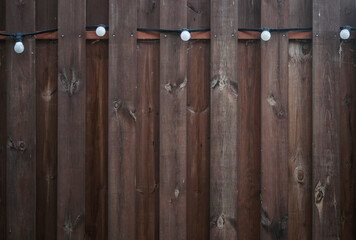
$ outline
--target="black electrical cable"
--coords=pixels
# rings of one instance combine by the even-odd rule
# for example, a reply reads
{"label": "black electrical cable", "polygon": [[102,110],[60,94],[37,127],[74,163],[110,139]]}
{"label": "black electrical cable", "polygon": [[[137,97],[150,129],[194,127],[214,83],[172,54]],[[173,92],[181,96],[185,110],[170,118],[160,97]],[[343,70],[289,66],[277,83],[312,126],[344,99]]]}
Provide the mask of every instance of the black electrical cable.
{"label": "black electrical cable", "polygon": [[198,29],[175,29],[171,30],[165,29],[146,28],[137,28],[137,31],[147,31],[151,32],[168,33],[180,33],[185,30],[189,32],[201,32],[210,31],[210,28]]}
{"label": "black electrical cable", "polygon": [[51,32],[55,32],[59,30],[56,27],[55,29],[51,29],[40,31],[28,33],[0,33],[0,35],[4,36],[15,37],[15,38],[28,36],[33,36],[39,34],[47,33]]}

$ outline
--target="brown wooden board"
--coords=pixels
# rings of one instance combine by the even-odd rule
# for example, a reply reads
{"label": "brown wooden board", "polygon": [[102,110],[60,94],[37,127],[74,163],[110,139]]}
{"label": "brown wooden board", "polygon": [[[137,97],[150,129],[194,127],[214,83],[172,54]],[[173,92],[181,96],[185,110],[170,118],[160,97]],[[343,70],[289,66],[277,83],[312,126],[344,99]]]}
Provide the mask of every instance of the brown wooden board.
{"label": "brown wooden board", "polygon": [[[352,40],[350,41],[344,41],[340,42],[339,50],[340,58],[340,112],[340,183],[340,189],[341,227],[340,231],[341,239],[356,239],[356,153],[356,87],[355,80],[356,69],[355,65],[356,59],[356,42]],[[340,2],[340,26],[349,25],[356,26],[356,2],[352,0],[344,0]]]}
{"label": "brown wooden board", "polygon": [[[36,93],[35,76],[35,61],[33,53],[35,50],[35,43],[33,38],[27,38],[23,40],[25,51],[21,54],[15,53],[13,49],[15,43],[12,39],[7,41],[6,48],[7,66],[6,64],[7,94],[7,140],[6,144],[7,148],[6,185],[7,221],[7,239],[31,239],[35,238],[35,205],[36,198],[35,194],[36,154],[36,126],[35,97]],[[21,2],[22,4],[8,0],[6,3],[6,29],[12,32],[32,32],[35,28],[35,7],[34,2]]]}
{"label": "brown wooden board", "polygon": [[36,169],[36,239],[56,239],[57,221],[57,106],[58,102],[57,57],[57,41],[39,41],[36,45],[36,158],[37,156]]}
{"label": "brown wooden board", "polygon": [[[103,39],[101,40],[88,40],[86,46],[86,74],[87,78],[86,101],[86,146],[85,189],[85,210],[86,214],[85,223],[85,233],[86,239],[107,239],[108,214],[107,209],[108,197],[108,181],[107,177],[108,171],[107,159],[108,125],[108,115],[107,111],[108,95],[108,41]],[[107,0],[103,1],[89,0],[86,3],[86,25],[108,24],[108,13],[109,1]]]}
{"label": "brown wooden board", "polygon": [[[210,46],[209,41],[197,40],[191,40],[188,45],[187,72],[187,108],[186,112],[187,122],[187,134],[186,138],[187,148],[187,178],[186,182],[187,186],[187,220],[186,224],[187,232],[187,239],[196,240],[209,238],[209,232],[210,228],[209,223],[210,193],[209,195],[210,181],[209,175],[210,171],[210,162],[209,151],[210,143],[209,139],[210,115]],[[187,28],[194,29],[209,28],[210,24],[210,1],[206,0],[192,0],[187,3]]]}
{"label": "brown wooden board", "polygon": [[[160,72],[159,49],[159,41],[154,41],[139,41],[137,47],[137,118],[136,147],[136,222],[136,239],[141,240],[153,240],[159,238],[159,76]],[[137,3],[137,21],[138,27],[159,28],[160,6],[159,1],[153,0],[139,0]]]}
{"label": "brown wooden board", "polygon": [[136,152],[137,156],[136,175],[137,173],[136,182],[136,238],[142,240],[146,239],[151,240],[158,239],[159,235],[159,143],[159,42],[139,42],[137,48],[137,102],[137,147]]}
{"label": "brown wooden board", "polygon": [[313,239],[318,240],[338,239],[340,236],[340,167],[339,144],[340,139],[339,132],[340,117],[339,90],[340,81],[339,70],[340,59],[339,48],[340,0],[330,1],[313,0],[313,70],[312,99],[313,103],[312,112],[313,145],[312,149],[313,165],[312,179],[313,207]]}
{"label": "brown wooden board", "polygon": [[[57,45],[57,41],[50,40],[38,41],[36,45],[36,139],[36,239],[55,239],[57,227],[57,115],[58,93],[58,83],[57,76],[58,72],[57,65],[58,54]],[[57,0],[39,0],[35,2],[36,20],[36,30],[43,30],[57,27]]]}
{"label": "brown wooden board", "polygon": [[[287,239],[288,235],[287,231],[288,223],[288,38],[286,33],[272,33],[271,39],[267,42],[261,41],[261,152],[261,235],[261,239]],[[261,5],[261,27],[278,28],[287,27],[288,13],[288,1],[277,1],[271,2],[266,0],[262,0]]]}
{"label": "brown wooden board", "polygon": [[136,1],[110,0],[109,3],[110,8],[109,17],[110,30],[109,37],[109,62],[108,105],[109,123],[108,128],[108,188],[108,239],[135,239],[136,229],[135,224],[136,220],[135,201],[136,185],[135,181],[136,147],[136,102],[137,80],[137,55],[136,51],[137,7]]}
{"label": "brown wooden board", "polygon": [[238,44],[237,39],[238,17],[238,4],[232,0],[222,2],[217,0],[211,0],[211,47],[211,92],[210,149],[210,239],[235,239],[237,236],[237,163],[238,160],[237,145],[238,131],[237,133],[238,117],[238,73],[237,69],[238,63]]}
{"label": "brown wooden board", "polygon": [[[187,148],[186,144],[187,128],[186,110],[187,102],[187,44],[181,40],[178,34],[161,34],[160,45],[160,147],[160,239],[170,239],[175,240],[182,239],[186,239],[187,235],[186,189],[187,179],[186,169],[187,165]],[[165,29],[178,29],[187,27],[187,1],[163,1],[160,1],[160,28]],[[174,8],[174,14],[171,13]]]}
{"label": "brown wooden board", "polygon": [[86,239],[107,239],[107,115],[107,93],[108,89],[107,85],[108,79],[108,43],[104,40],[92,40],[87,42],[87,48],[86,53],[87,59],[87,72],[86,119],[86,185],[85,189],[86,195],[86,212],[85,235]]}
{"label": "brown wooden board", "polygon": [[59,30],[58,34],[60,37],[58,41],[58,150],[58,201],[57,209],[58,213],[57,222],[57,239],[84,239],[85,233],[85,152],[86,84],[85,58],[86,54],[85,32],[86,18],[85,12],[86,6],[85,1],[78,1],[64,0],[58,2],[58,24]]}
{"label": "brown wooden board", "polygon": [[6,135],[6,123],[7,115],[6,106],[7,102],[6,100],[7,96],[6,91],[6,54],[5,41],[0,41],[0,239],[5,239],[6,235]]}
{"label": "brown wooden board", "polygon": [[238,209],[237,215],[238,239],[260,239],[260,232],[256,230],[260,225],[260,169],[261,165],[260,160],[261,155],[260,146],[261,128],[260,130],[261,121],[260,117],[261,105],[260,99],[261,89],[260,45],[259,41],[239,41],[238,49],[239,55],[246,57],[239,59],[238,66],[239,87],[238,106],[238,167],[237,171],[238,197],[237,205]]}
{"label": "brown wooden board", "polygon": [[[312,192],[311,188],[312,146],[312,131],[311,127],[312,121],[312,114],[311,110],[312,102],[311,91],[312,81],[312,47],[311,42],[293,41],[289,41],[289,48],[288,77],[288,115],[289,153],[288,157],[289,161],[288,196],[288,239],[311,239],[312,235]],[[301,1],[297,0],[291,0],[289,3],[289,26],[294,27],[310,27],[312,24],[312,2],[308,0]]]}
{"label": "brown wooden board", "polygon": [[[238,66],[238,77],[239,81],[238,90],[238,118],[237,123],[238,140],[237,183],[238,188],[237,213],[237,239],[260,239],[260,231],[258,231],[260,224],[260,204],[261,150],[261,119],[260,115],[261,111],[261,103],[260,99],[261,93],[261,68],[260,64],[261,58],[260,41],[246,40],[244,41],[240,40],[243,36],[242,32],[239,32],[238,53],[239,57]],[[261,23],[261,5],[260,1],[242,0],[238,2],[239,13],[238,17],[239,27],[250,28],[259,28]],[[255,32],[257,39],[260,39],[260,33]]]}

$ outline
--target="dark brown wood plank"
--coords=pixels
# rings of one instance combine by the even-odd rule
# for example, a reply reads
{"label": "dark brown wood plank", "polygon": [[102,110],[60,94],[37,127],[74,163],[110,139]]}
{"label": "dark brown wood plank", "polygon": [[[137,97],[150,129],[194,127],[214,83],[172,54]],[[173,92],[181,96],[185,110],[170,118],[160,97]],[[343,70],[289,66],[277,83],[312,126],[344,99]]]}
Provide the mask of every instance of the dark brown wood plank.
{"label": "dark brown wood plank", "polygon": [[[312,92],[311,88],[312,84],[312,47],[311,42],[290,41],[289,46],[288,81],[288,113],[289,155],[288,202],[288,239],[312,239],[312,192],[311,188],[312,184],[311,176],[312,158],[312,131],[311,127],[312,121],[312,111],[311,113],[312,100],[311,96]],[[312,2],[308,0],[291,0],[289,3],[289,26],[294,27],[310,27],[312,24]]]}
{"label": "dark brown wood plank", "polygon": [[[237,239],[260,239],[260,231],[256,231],[260,225],[260,194],[261,186],[260,182],[261,178],[261,116],[261,80],[261,67],[260,62],[261,58],[261,54],[259,41],[240,41],[243,36],[242,32],[239,32],[238,52],[239,56],[238,67],[238,77],[239,81],[238,90],[238,130],[238,140],[237,185],[238,189],[237,212]],[[260,27],[261,21],[261,5],[260,1],[242,0],[238,1],[239,14],[238,18],[239,26],[249,28],[256,27]],[[260,33],[257,33],[257,39],[260,39]]]}
{"label": "dark brown wood plank", "polygon": [[[160,239],[186,239],[187,234],[186,229],[186,185],[187,177],[186,173],[187,161],[187,155],[186,138],[187,134],[186,113],[186,101],[187,93],[186,89],[187,81],[187,44],[182,41],[178,34],[161,34],[160,47]],[[187,27],[187,1],[163,1],[160,1],[160,28],[165,29],[178,29]],[[171,13],[174,8],[174,14]]]}
{"label": "dark brown wood plank", "polygon": [[236,239],[237,235],[237,162],[238,160],[237,146],[238,131],[237,133],[238,117],[238,73],[237,69],[238,63],[238,44],[237,39],[238,17],[238,3],[232,0],[226,1],[211,0],[211,7],[211,89],[211,107],[210,132],[211,136],[210,143],[210,220],[211,224],[210,235],[210,239]]}
{"label": "dark brown wood plank", "polygon": [[59,30],[58,34],[60,37],[58,41],[58,146],[58,194],[57,239],[83,239],[85,235],[85,146],[85,122],[86,116],[85,112],[86,106],[86,81],[85,60],[86,52],[85,33],[86,17],[85,12],[86,6],[85,1],[78,1],[64,0],[58,2],[58,24]]}
{"label": "dark brown wood plank", "polygon": [[289,43],[289,49],[288,94],[289,99],[288,104],[289,120],[289,155],[288,214],[288,233],[289,239],[311,239],[312,235],[312,205],[311,201],[312,197],[311,168],[312,163],[311,158],[312,136],[311,121],[312,123],[311,106],[312,62],[312,47],[310,42],[302,43],[293,41]]}
{"label": "dark brown wood plank", "polygon": [[107,149],[107,115],[108,67],[108,45],[107,41],[87,41],[87,50],[86,54],[87,58],[87,85],[86,108],[86,185],[86,203],[85,235],[86,239],[107,239]]}
{"label": "dark brown wood plank", "polygon": [[6,0],[0,0],[0,30],[5,30],[6,26]]}
{"label": "dark brown wood plank", "polygon": [[[208,41],[203,41],[191,40],[188,45],[187,94],[187,109],[186,113],[187,121],[187,178],[186,182],[187,186],[187,220],[186,224],[187,232],[187,239],[197,240],[202,239],[208,239],[210,227],[209,223],[210,193],[210,180],[209,176],[210,172],[210,162],[209,151],[210,143],[209,138],[210,116],[210,45]],[[210,24],[210,1],[206,0],[189,0],[187,3],[187,25],[189,29],[209,28]]]}
{"label": "dark brown wood plank", "polygon": [[[7,223],[7,239],[35,239],[35,215],[36,199],[35,192],[36,136],[36,125],[35,98],[36,94],[35,75],[35,61],[33,53],[35,46],[34,38],[27,38],[23,40],[25,51],[21,54],[15,53],[13,49],[14,45],[14,41],[8,41],[6,45],[7,66],[6,64],[7,93],[7,168],[6,172],[7,176],[6,183]],[[16,2],[8,0],[6,3],[6,30],[13,32],[32,32],[35,28],[35,7],[34,2]]]}
{"label": "dark brown wood plank", "polygon": [[209,212],[210,204],[209,200],[210,196],[209,191],[210,186],[209,169],[210,165],[209,150],[210,143],[209,139],[210,115],[210,49],[209,42],[197,41],[192,41],[189,43],[188,62],[187,107],[187,199],[187,239],[209,239]]}
{"label": "dark brown wood plank", "polygon": [[[107,110],[108,96],[108,40],[89,40],[86,45],[86,74],[87,78],[86,103],[86,148],[85,193],[85,235],[86,239],[107,239],[108,221],[108,212],[107,208],[108,198],[108,164],[108,155],[107,151],[108,133],[108,114]],[[86,25],[108,24],[109,0],[102,1],[88,0],[86,3]]]}
{"label": "dark brown wood plank", "polygon": [[260,45],[258,41],[239,41],[238,49],[239,55],[243,56],[238,63],[239,90],[238,111],[238,168],[237,172],[238,190],[237,213],[238,239],[260,239],[260,232],[255,230],[260,226],[260,171],[261,164],[260,160],[261,154],[260,148],[261,127],[260,129],[261,121],[260,115],[261,107],[260,97],[261,93],[261,86]]}
{"label": "dark brown wood plank", "polygon": [[109,74],[108,111],[109,115],[108,152],[108,182],[109,186],[108,201],[108,239],[135,239],[136,228],[135,224],[136,220],[135,199],[136,186],[135,182],[136,146],[136,108],[137,74],[136,32],[137,26],[137,1],[111,0],[109,2],[110,7],[109,18],[110,29],[109,40]]}
{"label": "dark brown wood plank", "polygon": [[[261,239],[287,239],[288,215],[288,38],[286,33],[273,33],[270,41],[266,42],[261,42],[261,151],[261,222]],[[266,0],[262,0],[261,5],[261,27],[280,28],[287,27],[288,15],[288,1],[277,1],[271,2]]]}
{"label": "dark brown wood plank", "polygon": [[[356,85],[354,79],[356,72],[355,61],[356,63],[356,43],[353,41],[345,41],[340,44],[340,79],[340,171],[341,175],[340,180],[340,186],[341,230],[341,239],[356,239],[356,154]],[[356,26],[356,2],[351,0],[344,0],[340,2],[340,20],[341,26],[348,25]]]}
{"label": "dark brown wood plank", "polygon": [[56,239],[57,219],[57,106],[58,102],[57,59],[57,41],[41,41],[36,44],[36,155],[37,159],[36,166],[36,239]]}
{"label": "dark brown wood plank", "polygon": [[[160,72],[159,67],[159,41],[139,41],[137,48],[137,113],[136,152],[137,156],[136,167],[136,239],[141,240],[153,240],[159,238],[159,76]],[[137,3],[137,21],[138,27],[159,28],[159,20],[160,2],[155,0],[139,0]],[[159,33],[157,38],[159,39]]]}
{"label": "dark brown wood plank", "polygon": [[5,41],[0,41],[0,239],[6,239],[6,136],[7,138],[6,130],[7,122],[6,124],[7,114],[7,110],[6,112],[7,107],[6,80],[6,48]]}
{"label": "dark brown wood plank", "polygon": [[312,149],[313,165],[312,179],[313,202],[313,239],[318,240],[338,239],[340,236],[340,167],[339,144],[340,138],[339,131],[340,127],[339,80],[340,82],[339,69],[339,46],[340,0],[330,1],[313,0],[313,70],[312,99],[313,103],[312,112],[313,145]]}
{"label": "dark brown wood plank", "polygon": [[137,176],[136,183],[136,225],[137,223],[136,235],[137,239],[149,239],[151,240],[158,239],[159,235],[159,168],[159,84],[159,42],[142,42],[138,44],[137,81],[137,144],[136,155],[137,153],[137,161],[136,172]]}
{"label": "dark brown wood plank", "polygon": [[[36,239],[56,239],[57,219],[57,124],[58,84],[57,75],[58,71],[57,66],[58,65],[57,58],[57,41],[39,41],[36,46],[36,141]],[[57,0],[48,1],[46,0],[38,0],[35,2],[36,20],[36,30],[43,30],[57,27]]]}

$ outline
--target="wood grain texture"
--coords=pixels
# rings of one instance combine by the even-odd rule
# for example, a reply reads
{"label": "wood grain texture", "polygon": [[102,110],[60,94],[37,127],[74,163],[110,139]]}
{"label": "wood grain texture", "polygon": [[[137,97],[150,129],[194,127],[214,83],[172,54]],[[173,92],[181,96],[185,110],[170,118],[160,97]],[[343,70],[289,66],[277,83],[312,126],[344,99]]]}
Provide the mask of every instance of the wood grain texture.
{"label": "wood grain texture", "polygon": [[159,71],[159,42],[140,42],[138,45],[137,55],[138,59],[137,66],[137,140],[137,147],[136,151],[137,157],[136,173],[137,171],[136,190],[136,225],[137,223],[136,235],[137,239],[143,239],[151,240],[158,239],[159,235]]}
{"label": "wood grain texture", "polygon": [[261,89],[260,45],[258,41],[239,41],[238,50],[239,54],[246,57],[239,59],[238,66],[239,88],[238,113],[238,163],[237,175],[238,195],[237,208],[238,206],[237,219],[237,223],[238,229],[237,233],[238,239],[260,239],[260,232],[255,230],[260,227],[260,187],[261,161],[260,163],[261,151],[260,141],[261,133],[261,117],[260,119],[261,103],[260,99]]}
{"label": "wood grain texture", "polygon": [[85,137],[86,83],[85,58],[86,54],[85,47],[85,33],[86,17],[85,13],[86,5],[86,1],[78,1],[62,0],[58,2],[58,26],[59,30],[58,35],[61,36],[58,41],[58,150],[58,172],[57,239],[83,239],[85,235]]}
{"label": "wood grain texture", "polygon": [[[14,42],[8,40],[6,48],[7,66],[6,64],[7,94],[7,160],[6,181],[7,225],[7,239],[35,239],[35,218],[36,198],[35,194],[36,154],[36,119],[35,104],[36,106],[35,61],[33,53],[35,49],[35,43],[33,38],[27,38],[23,40],[25,50],[21,55],[14,52],[13,48]],[[6,3],[6,29],[16,32],[33,32],[35,28],[35,6],[33,1],[17,4],[16,2],[8,0]]]}
{"label": "wood grain texture", "polygon": [[[311,110],[312,102],[311,91],[312,81],[312,46],[310,42],[290,41],[289,46],[288,79],[288,109],[289,115],[288,119],[289,149],[289,153],[288,204],[288,239],[312,239],[312,191],[311,187],[312,183],[311,177],[312,169],[312,131],[311,127],[312,121],[312,114]],[[312,2],[305,0],[301,1],[297,0],[291,0],[289,3],[289,26],[294,27],[310,27],[312,24]]]}
{"label": "wood grain texture", "polygon": [[[341,227],[340,231],[341,239],[356,239],[356,153],[356,85],[354,79],[356,72],[355,61],[356,63],[356,57],[355,53],[356,49],[356,42],[352,41],[344,41],[340,43],[339,52],[341,49],[340,56],[340,139],[340,183],[341,181],[340,188]],[[349,25],[356,26],[356,2],[351,0],[340,1],[340,26]]]}
{"label": "wood grain texture", "polygon": [[313,239],[318,240],[336,239],[340,237],[340,164],[339,145],[340,137],[339,132],[340,116],[339,91],[340,87],[339,64],[340,64],[339,47],[340,0],[328,2],[317,0],[313,0],[313,78],[312,91],[313,95],[312,99],[313,103],[312,112],[313,145],[312,149],[313,165],[312,179],[313,205]]}
{"label": "wood grain texture", "polygon": [[6,79],[6,46],[5,41],[0,41],[0,239],[6,239],[6,141],[7,133],[6,135],[7,109],[7,97],[6,84],[7,86]]}
{"label": "wood grain texture", "polygon": [[[137,154],[136,167],[136,239],[141,240],[154,240],[159,238],[159,144],[159,82],[160,66],[159,41],[139,41],[137,47],[137,111],[136,154]],[[138,27],[146,27],[150,28],[155,27],[159,28],[160,22],[160,5],[159,1],[153,0],[139,0],[137,3],[137,21]]]}
{"label": "wood grain texture", "polygon": [[109,0],[109,22],[110,26],[109,41],[109,55],[108,112],[109,116],[108,151],[108,182],[109,186],[108,193],[108,239],[135,239],[136,229],[135,223],[136,213],[135,207],[136,179],[136,121],[137,61],[136,43],[137,13],[137,1]]}
{"label": "wood grain texture", "polygon": [[[36,45],[36,134],[36,239],[56,239],[57,219],[57,126],[58,86],[57,73],[58,73],[57,62],[58,56],[57,41],[46,40],[48,41],[38,41]],[[35,3],[36,19],[36,30],[43,30],[57,27],[57,15],[58,11],[57,6],[58,1],[37,0]]]}
{"label": "wood grain texture", "polygon": [[36,158],[37,156],[36,169],[36,239],[56,239],[57,219],[57,129],[58,87],[57,75],[58,71],[57,66],[57,41],[41,41],[36,44]]}
{"label": "wood grain texture", "polygon": [[[196,240],[209,238],[209,221],[210,195],[209,191],[210,187],[210,180],[209,176],[210,170],[210,160],[209,153],[210,143],[209,139],[210,115],[210,46],[208,41],[198,40],[191,40],[188,45],[187,72],[187,108],[186,112],[187,122],[187,178],[186,182],[187,186],[187,220],[186,224],[187,228],[187,239]],[[209,28],[210,22],[210,1],[206,0],[191,0],[187,2],[187,25],[189,29]]]}
{"label": "wood grain texture", "polygon": [[237,1],[231,0],[222,2],[215,0],[211,0],[211,7],[211,98],[211,110],[210,129],[211,133],[210,146],[210,221],[211,225],[210,234],[210,239],[235,239],[237,236],[237,163],[238,160],[237,146],[238,131],[237,133],[238,117],[238,74],[237,70],[238,62],[238,44],[237,39],[238,17],[238,6]]}
{"label": "wood grain texture", "polygon": [[210,68],[210,50],[208,42],[198,41],[189,43],[188,64],[187,103],[187,196],[187,239],[209,239],[209,224],[209,195],[210,181],[209,174],[210,170],[209,157],[209,149],[210,143],[209,139],[210,115]]}
{"label": "wood grain texture", "polygon": [[288,93],[288,106],[289,116],[288,120],[289,140],[289,152],[288,207],[288,235],[289,239],[311,239],[312,235],[312,205],[311,201],[312,197],[311,168],[312,163],[311,152],[312,145],[311,112],[311,105],[312,64],[312,48],[311,43],[303,43],[292,41],[289,44]]}
{"label": "wood grain texture", "polygon": [[[288,235],[287,231],[288,223],[288,39],[287,34],[281,33],[274,33],[269,42],[261,42],[261,148],[262,149],[261,162],[261,239],[287,239]],[[286,27],[288,23],[288,1],[277,1],[271,2],[266,0],[262,0],[261,5],[261,27],[280,28]]]}
{"label": "wood grain texture", "polygon": [[[108,40],[87,40],[86,45],[86,74],[87,78],[86,101],[86,151],[85,182],[85,210],[86,214],[85,221],[85,235],[86,239],[107,239],[108,221],[108,212],[107,208],[108,198],[108,125],[108,114],[107,110],[108,96]],[[86,25],[108,24],[109,0],[102,1],[88,0],[86,3]]]}
{"label": "wood grain texture", "polygon": [[[237,209],[237,239],[260,239],[260,231],[258,231],[260,224],[260,215],[261,167],[261,86],[261,54],[259,41],[248,40],[246,41],[240,41],[243,36],[239,31],[238,55],[243,57],[239,57],[238,66],[238,77],[239,81],[238,90],[238,118],[237,123],[238,139],[237,184],[238,190]],[[258,28],[261,24],[261,5],[260,1],[242,0],[238,1],[239,14],[238,18],[239,26],[249,28],[254,27]],[[260,39],[260,33],[258,33],[257,39]]]}
{"label": "wood grain texture", "polygon": [[86,59],[87,90],[86,101],[86,165],[85,169],[86,175],[85,193],[86,199],[86,210],[85,235],[86,239],[107,239],[107,184],[107,131],[107,115],[108,67],[108,42],[103,41],[91,41],[87,42]]}
{"label": "wood grain texture", "polygon": [[[187,166],[187,148],[186,144],[187,128],[186,110],[187,102],[187,43],[184,43],[177,34],[161,34],[160,45],[160,151],[160,239],[182,240],[187,238],[186,186],[187,176],[186,168]],[[160,28],[165,29],[178,29],[187,27],[187,1],[160,0]],[[172,9],[175,9],[174,14],[172,14]]]}

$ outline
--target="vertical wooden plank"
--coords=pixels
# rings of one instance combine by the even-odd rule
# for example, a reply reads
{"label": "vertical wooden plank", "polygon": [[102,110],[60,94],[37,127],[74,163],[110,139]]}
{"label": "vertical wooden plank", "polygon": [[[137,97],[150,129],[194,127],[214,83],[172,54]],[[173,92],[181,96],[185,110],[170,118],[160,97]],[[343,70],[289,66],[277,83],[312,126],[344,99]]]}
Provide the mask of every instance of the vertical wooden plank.
{"label": "vertical wooden plank", "polygon": [[[7,176],[6,182],[7,224],[7,239],[31,239],[35,238],[35,189],[36,137],[35,86],[35,61],[33,53],[35,46],[34,38],[27,38],[23,40],[25,51],[21,54],[15,53],[13,49],[14,41],[12,40],[7,41],[7,77],[7,154],[7,168],[6,172]],[[20,3],[8,0],[6,3],[6,30],[10,32],[33,32],[35,28],[35,6],[33,1]]]}
{"label": "vertical wooden plank", "polygon": [[56,239],[57,219],[57,102],[58,93],[57,68],[57,41],[39,41],[36,46],[36,132],[36,157],[37,155],[36,171],[36,239]]}
{"label": "vertical wooden plank", "polygon": [[84,221],[85,209],[85,131],[86,87],[85,56],[85,18],[86,1],[58,0],[58,25],[59,29],[58,34],[59,38],[58,43],[58,148],[58,196],[57,239],[82,239],[85,235]]}
{"label": "vertical wooden plank", "polygon": [[336,239],[340,237],[340,167],[339,144],[340,139],[339,132],[340,117],[339,98],[339,60],[340,62],[339,48],[340,0],[330,1],[313,0],[313,74],[312,95],[313,105],[312,109],[313,119],[312,125],[313,133],[313,145],[312,149],[313,163],[312,181],[313,187],[313,239]]}
{"label": "vertical wooden plank", "polygon": [[110,29],[109,42],[109,81],[108,85],[109,89],[108,110],[109,117],[108,148],[108,181],[109,186],[108,201],[108,239],[135,239],[135,215],[135,190],[136,136],[136,109],[137,65],[136,40],[137,18],[137,1],[111,0],[109,2],[110,7],[109,18]]}
{"label": "vertical wooden plank", "polygon": [[[311,103],[312,69],[312,55],[311,50],[312,46],[310,42],[304,42],[290,41],[289,46],[288,81],[288,111],[289,151],[288,206],[288,239],[311,239],[312,235],[312,202],[311,182],[312,150],[312,131],[311,127],[312,121]],[[296,0],[289,0],[289,13],[290,11],[289,24],[292,27],[310,27],[312,24],[312,2],[307,0],[302,1]]]}
{"label": "vertical wooden plank", "polygon": [[[107,195],[108,182],[107,147],[108,115],[107,111],[108,95],[108,40],[94,40],[92,41],[87,41],[86,48],[86,74],[87,78],[86,101],[86,134],[85,193],[85,233],[86,239],[107,239],[107,229],[108,219],[107,204],[108,200]],[[86,21],[88,25],[108,24],[108,10],[109,0],[102,1],[88,0],[87,5]]]}
{"label": "vertical wooden plank", "polygon": [[6,235],[6,138],[7,134],[6,133],[6,122],[7,114],[6,109],[7,109],[6,105],[7,101],[6,100],[7,96],[6,91],[6,54],[5,41],[0,41],[0,239],[5,239]]}
{"label": "vertical wooden plank", "polygon": [[[36,141],[36,234],[36,239],[56,239],[57,219],[57,124],[58,85],[57,76],[58,71],[57,52],[57,41],[39,41],[36,46]],[[36,30],[43,30],[57,27],[57,0],[48,1],[38,0],[36,3]]]}
{"label": "vertical wooden plank", "polygon": [[235,239],[237,236],[237,164],[238,158],[237,147],[238,131],[237,133],[238,105],[238,74],[237,70],[238,44],[237,36],[238,20],[238,2],[234,0],[225,1],[211,0],[211,89],[211,110],[210,129],[211,133],[210,146],[210,218],[211,225],[210,234],[210,239]]}
{"label": "vertical wooden plank", "polygon": [[[238,47],[238,51],[240,58],[238,62],[238,77],[239,81],[238,92],[238,143],[237,182],[238,186],[237,215],[237,239],[260,239],[260,231],[256,231],[260,225],[260,193],[261,187],[260,183],[261,177],[261,119],[261,95],[261,67],[260,63],[261,57],[260,45],[259,41],[246,40],[246,41],[239,40]],[[242,0],[238,2],[239,13],[238,17],[239,27],[244,27],[248,28],[255,27],[260,27],[261,21],[261,5],[259,1]]]}
{"label": "vertical wooden plank", "polygon": [[[288,38],[286,33],[273,33],[270,41],[266,42],[261,42],[261,140],[261,201],[261,239],[287,239],[288,215]],[[287,27],[288,7],[288,1],[272,1],[262,0],[261,5],[261,27],[278,28]]]}
{"label": "vertical wooden plank", "polygon": [[[356,43],[353,41],[344,41],[340,43],[339,51],[340,57],[340,141],[340,171],[341,175],[340,179],[341,183],[340,185],[341,228],[341,239],[356,239],[356,154],[356,85],[354,79],[356,72],[356,53]],[[340,23],[341,26],[348,25],[356,26],[356,2],[351,0],[341,0]]]}
{"label": "vertical wooden plank", "polygon": [[87,50],[86,54],[87,58],[87,91],[86,104],[87,108],[86,113],[86,199],[86,214],[85,233],[86,239],[107,239],[107,101],[108,57],[108,50],[107,41],[99,41],[95,40],[87,42]]}
{"label": "vertical wooden plank", "polygon": [[[160,72],[159,67],[159,41],[143,41],[138,43],[137,50],[137,112],[136,153],[137,158],[136,163],[136,235],[136,239],[141,240],[153,240],[159,238],[159,76]],[[159,18],[160,2],[153,0],[139,0],[137,3],[137,17],[138,27],[159,28]]]}
{"label": "vertical wooden plank", "polygon": [[238,114],[238,168],[237,172],[238,182],[238,200],[237,205],[238,209],[237,218],[238,234],[238,239],[260,239],[260,232],[255,230],[260,228],[260,184],[261,164],[260,160],[261,152],[260,142],[261,132],[260,126],[261,122],[260,114],[261,108],[260,96],[261,87],[260,46],[259,41],[239,41],[238,52],[241,57],[238,63],[239,89]]}
{"label": "vertical wooden plank", "polygon": [[[210,165],[209,149],[210,143],[209,139],[210,113],[210,46],[208,41],[196,40],[198,41],[190,41],[188,46],[187,99],[187,108],[186,112],[187,120],[187,198],[187,223],[187,239],[197,240],[200,239],[208,239],[210,227],[209,222],[210,195],[209,191],[210,187],[209,169]],[[190,29],[208,28],[210,24],[210,1],[204,0],[192,0],[187,3],[187,24]]]}
{"label": "vertical wooden plank", "polygon": [[136,200],[136,225],[137,223],[136,235],[137,239],[148,239],[153,240],[159,238],[159,213],[158,209],[159,203],[159,173],[158,169],[159,163],[159,81],[159,42],[142,42],[138,44],[138,61],[137,65],[138,69],[137,88],[137,136],[137,164],[136,169],[137,173],[136,188],[137,195]]}
{"label": "vertical wooden plank", "polygon": [[[186,93],[187,77],[186,73],[187,67],[187,44],[182,41],[178,35],[174,34],[161,34],[160,47],[160,239],[186,239],[186,179],[186,166],[187,162],[186,155],[187,154],[186,141],[187,126],[186,121]],[[187,1],[160,0],[160,27],[163,29],[179,29],[187,26]],[[174,8],[174,14],[171,13]]]}

